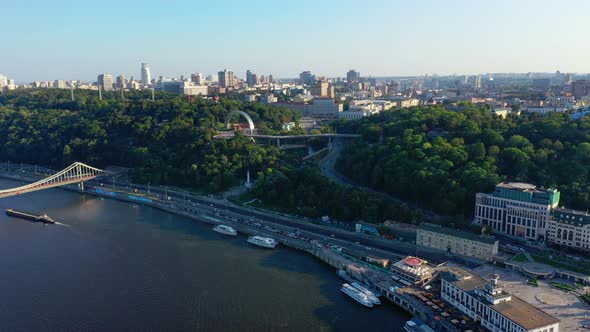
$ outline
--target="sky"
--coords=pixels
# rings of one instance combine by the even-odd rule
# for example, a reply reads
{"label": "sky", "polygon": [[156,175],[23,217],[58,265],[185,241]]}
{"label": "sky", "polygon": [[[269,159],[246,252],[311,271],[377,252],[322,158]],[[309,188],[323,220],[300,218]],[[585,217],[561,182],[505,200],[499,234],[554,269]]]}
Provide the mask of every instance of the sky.
{"label": "sky", "polygon": [[243,78],[247,69],[259,74],[271,74],[276,78],[296,77],[300,71],[309,70],[320,76],[344,76],[349,69],[359,70],[362,76],[398,76],[432,74],[472,74],[494,72],[590,72],[589,14],[590,1],[578,0],[299,0],[292,1],[276,0],[172,0],[162,1],[98,0],[94,1],[36,0],[21,1],[0,0],[0,21],[3,27],[0,39],[0,73],[21,82],[61,79],[78,79],[92,82],[100,72],[140,79],[140,62],[150,62],[152,77],[178,77],[198,72],[208,75],[227,68]]}

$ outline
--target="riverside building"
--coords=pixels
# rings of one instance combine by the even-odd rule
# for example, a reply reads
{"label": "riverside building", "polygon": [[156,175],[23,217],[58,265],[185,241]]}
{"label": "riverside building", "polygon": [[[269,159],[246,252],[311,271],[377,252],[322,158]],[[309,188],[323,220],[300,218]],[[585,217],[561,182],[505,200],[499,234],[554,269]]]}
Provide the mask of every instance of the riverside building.
{"label": "riverside building", "polygon": [[503,290],[499,283],[499,275],[492,274],[489,281],[461,270],[461,273],[446,272],[441,277],[441,297],[462,312],[476,321],[487,330],[494,332],[559,332],[559,320],[519,298]]}
{"label": "riverside building", "polygon": [[580,211],[561,208],[557,208],[552,212],[548,222],[547,237],[548,241],[564,246],[586,251],[590,251],[590,214],[586,211]]}
{"label": "riverside building", "polygon": [[461,255],[473,257],[488,261],[493,261],[495,255],[497,255],[499,242],[491,236],[480,235],[427,223],[423,223],[417,227],[416,244],[423,246],[453,253]]}
{"label": "riverside building", "polygon": [[495,231],[530,240],[545,240],[547,236],[546,232],[551,211],[558,207],[560,192],[556,189],[538,188],[531,184],[515,182],[504,182],[497,184],[494,193],[477,193],[475,207],[475,223],[489,226]]}

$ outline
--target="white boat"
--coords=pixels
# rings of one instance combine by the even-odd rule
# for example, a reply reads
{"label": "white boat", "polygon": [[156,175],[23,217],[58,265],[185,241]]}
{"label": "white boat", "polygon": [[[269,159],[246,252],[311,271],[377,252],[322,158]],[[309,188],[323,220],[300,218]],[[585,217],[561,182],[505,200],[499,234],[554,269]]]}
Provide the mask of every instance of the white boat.
{"label": "white boat", "polygon": [[342,285],[341,291],[359,303],[367,307],[373,307],[373,303],[372,302],[369,298],[358,290],[350,285],[346,283]]}
{"label": "white boat", "polygon": [[368,297],[371,302],[376,305],[382,304],[381,303],[378,297],[371,291],[365,287],[358,283],[354,282],[350,285],[358,290],[363,294]]}
{"label": "white boat", "polygon": [[251,236],[248,238],[248,242],[262,247],[269,248],[275,248],[278,243],[275,239],[267,237],[257,236]]}
{"label": "white boat", "polygon": [[217,225],[212,229],[216,232],[227,235],[235,236],[237,235],[237,231],[232,227],[225,225],[220,224],[222,225]]}

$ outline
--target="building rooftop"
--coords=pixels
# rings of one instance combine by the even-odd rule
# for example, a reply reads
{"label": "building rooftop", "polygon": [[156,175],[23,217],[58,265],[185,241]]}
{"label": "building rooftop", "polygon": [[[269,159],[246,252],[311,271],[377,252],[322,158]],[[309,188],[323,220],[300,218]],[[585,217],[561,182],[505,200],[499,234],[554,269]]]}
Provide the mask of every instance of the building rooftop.
{"label": "building rooftop", "polygon": [[447,235],[484,243],[493,245],[497,240],[490,236],[484,236],[468,232],[455,229],[448,228],[428,223],[423,223],[418,226],[418,230],[423,230]]}
{"label": "building rooftop", "polygon": [[[559,323],[558,319],[537,308],[521,299],[516,296],[512,295],[511,300],[498,303],[499,304],[487,304],[487,305],[517,324],[528,330],[531,330],[539,328],[552,324]],[[456,280],[445,278],[459,288],[475,297],[479,296],[473,292],[476,289],[484,288],[488,281],[478,276],[470,276],[472,277],[460,280]]]}
{"label": "building rooftop", "polygon": [[553,219],[561,223],[576,224],[574,225],[581,226],[590,224],[590,212],[586,211],[575,210],[563,208],[555,208],[552,212]]}
{"label": "building rooftop", "polygon": [[560,197],[560,192],[554,188],[549,188],[537,187],[531,184],[518,182],[506,182],[497,183],[493,196],[509,199],[545,205],[549,205],[553,207],[557,207]]}
{"label": "building rooftop", "polygon": [[502,182],[497,185],[497,187],[525,191],[531,191],[538,190],[536,186],[532,184],[519,182]]}

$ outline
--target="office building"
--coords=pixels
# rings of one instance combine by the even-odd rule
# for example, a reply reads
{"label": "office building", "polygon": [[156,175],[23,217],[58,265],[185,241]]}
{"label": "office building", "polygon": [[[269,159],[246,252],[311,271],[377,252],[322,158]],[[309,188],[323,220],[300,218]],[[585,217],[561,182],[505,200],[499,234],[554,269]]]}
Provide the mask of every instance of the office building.
{"label": "office building", "polygon": [[419,245],[461,255],[473,257],[488,261],[493,261],[498,252],[499,242],[491,236],[479,235],[454,229],[444,227],[427,223],[423,223],[417,227],[416,244]]}
{"label": "office building", "polygon": [[202,73],[195,73],[191,75],[191,81],[196,85],[202,85],[203,83],[203,77]]}
{"label": "office building", "polygon": [[567,107],[557,106],[546,106],[544,107],[528,107],[527,106],[526,111],[530,113],[534,113],[545,114],[555,112],[563,112],[567,111]]}
{"label": "office building", "polygon": [[108,91],[113,90],[113,78],[111,74],[100,74],[97,78],[97,83],[99,87],[103,89],[103,91]]}
{"label": "office building", "polygon": [[236,85],[235,77],[233,72],[226,69],[222,70],[224,71],[219,71],[218,74],[218,78],[219,86],[223,88],[232,87]]}
{"label": "office building", "polygon": [[482,85],[481,75],[480,77],[480,75],[476,75],[474,81],[474,88],[477,89],[481,89]]}
{"label": "office building", "polygon": [[65,80],[55,80],[53,83],[53,88],[64,89],[66,88],[66,84]]}
{"label": "office building", "polygon": [[128,82],[124,75],[119,75],[118,77],[117,75],[116,85],[117,89],[126,89],[127,87]]}
{"label": "office building", "polygon": [[152,82],[152,75],[150,71],[150,64],[148,63],[142,62],[141,65],[141,84],[145,87],[149,86]]}
{"label": "office building", "polygon": [[328,82],[325,82],[321,81],[323,82],[318,82],[316,85],[311,88],[311,93],[313,96],[322,97],[328,97],[328,86],[329,88]]}
{"label": "office building", "polygon": [[185,81],[165,80],[161,80],[157,82],[155,88],[159,91],[168,92],[178,94],[195,96],[199,95],[206,96],[208,93],[208,86],[204,85],[196,85],[192,82]]}
{"label": "office building", "polygon": [[560,192],[556,189],[538,188],[532,184],[512,182],[504,182],[497,184],[494,193],[477,193],[475,205],[475,223],[491,227],[494,231],[501,232],[513,236],[521,237],[530,240],[545,240],[547,225],[551,211],[559,206]]}
{"label": "office building", "polygon": [[441,298],[446,301],[481,325],[486,330],[494,332],[559,332],[559,320],[516,296],[505,291],[499,284],[499,275],[492,274],[489,281],[459,269],[455,269],[450,272],[443,273],[441,277]]}
{"label": "office building", "polygon": [[590,80],[577,80],[571,83],[571,89],[572,93],[576,99],[580,99],[586,96],[590,95]]}
{"label": "office building", "polygon": [[334,99],[330,98],[313,98],[313,104],[304,104],[304,116],[311,117],[315,119],[326,119],[324,120],[332,119],[336,119],[339,113],[343,111],[343,105],[335,103]]}
{"label": "office building", "polygon": [[352,69],[347,72],[346,79],[348,83],[354,83],[360,81],[360,72],[357,71],[353,69]]}
{"label": "office building", "polygon": [[313,85],[315,81],[315,75],[311,74],[311,72],[309,71],[305,71],[301,73],[300,72],[299,78],[300,84],[307,85]]}
{"label": "office building", "polygon": [[251,86],[260,85],[261,81],[257,74],[251,74]]}
{"label": "office building", "polygon": [[249,87],[250,86],[254,85],[252,78],[252,74],[251,70],[247,70],[246,73],[246,85],[247,83]]}
{"label": "office building", "polygon": [[547,237],[547,241],[560,245],[585,251],[590,251],[590,214],[586,211],[580,211],[561,208],[557,208],[552,212],[548,222]]}

